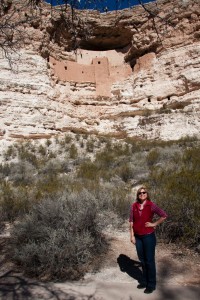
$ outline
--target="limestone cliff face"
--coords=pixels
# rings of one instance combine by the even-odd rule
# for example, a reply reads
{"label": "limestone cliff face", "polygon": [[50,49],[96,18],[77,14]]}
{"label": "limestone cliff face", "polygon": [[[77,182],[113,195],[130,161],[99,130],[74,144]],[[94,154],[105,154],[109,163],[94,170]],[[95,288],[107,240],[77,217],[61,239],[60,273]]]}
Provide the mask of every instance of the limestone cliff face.
{"label": "limestone cliff face", "polygon": [[[140,6],[118,12],[113,12],[102,14],[96,11],[78,12],[76,38],[74,38],[72,27],[67,28],[59,11],[52,14],[48,5],[44,5],[36,12],[37,16],[30,26],[26,26],[25,30],[32,40],[27,39],[24,47],[18,53],[16,60],[15,72],[11,71],[7,60],[2,58],[0,62],[0,102],[1,106],[0,135],[2,141],[17,138],[43,138],[71,130],[75,132],[88,132],[100,134],[108,134],[121,137],[130,136],[156,139],[160,138],[166,140],[177,139],[186,135],[200,135],[200,14],[200,4],[198,0],[172,0],[168,1],[157,1],[157,5],[150,3],[146,8],[152,12],[151,16]],[[85,74],[80,75],[80,71],[93,70],[91,56],[95,55],[98,63],[106,59],[107,77],[102,76],[105,68],[93,74],[89,71],[87,75],[92,80],[86,80]],[[65,71],[64,75],[59,77],[50,57],[61,64]],[[88,36],[82,34],[81,29],[84,23]],[[77,42],[79,47],[75,52],[72,48]],[[127,67],[131,70],[123,74],[122,69]],[[73,69],[68,74],[69,67]]]}

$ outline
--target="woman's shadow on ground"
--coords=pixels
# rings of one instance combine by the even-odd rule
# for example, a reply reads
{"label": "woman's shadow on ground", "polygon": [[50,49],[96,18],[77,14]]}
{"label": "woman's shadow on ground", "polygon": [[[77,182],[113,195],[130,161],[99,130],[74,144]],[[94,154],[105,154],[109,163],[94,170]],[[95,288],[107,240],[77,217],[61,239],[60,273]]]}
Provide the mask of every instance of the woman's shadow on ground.
{"label": "woman's shadow on ground", "polygon": [[117,259],[117,262],[119,266],[121,271],[126,273],[131,277],[139,282],[141,281],[142,277],[142,271],[140,270],[141,264],[139,261],[137,261],[130,259],[131,258],[124,254],[120,254]]}

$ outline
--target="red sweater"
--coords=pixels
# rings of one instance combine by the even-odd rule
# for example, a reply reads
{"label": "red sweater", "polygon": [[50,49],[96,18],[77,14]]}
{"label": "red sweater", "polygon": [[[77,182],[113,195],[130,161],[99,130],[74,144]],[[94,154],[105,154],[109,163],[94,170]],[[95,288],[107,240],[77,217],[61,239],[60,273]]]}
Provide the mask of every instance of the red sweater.
{"label": "red sweater", "polygon": [[134,202],[131,207],[130,217],[129,221],[132,222],[133,222],[133,229],[135,234],[142,235],[149,234],[155,231],[153,227],[145,227],[145,223],[148,222],[152,222],[154,214],[156,214],[161,217],[167,217],[167,214],[162,210],[154,203],[149,200],[147,200],[142,210],[139,209],[140,205],[140,203],[138,202]]}

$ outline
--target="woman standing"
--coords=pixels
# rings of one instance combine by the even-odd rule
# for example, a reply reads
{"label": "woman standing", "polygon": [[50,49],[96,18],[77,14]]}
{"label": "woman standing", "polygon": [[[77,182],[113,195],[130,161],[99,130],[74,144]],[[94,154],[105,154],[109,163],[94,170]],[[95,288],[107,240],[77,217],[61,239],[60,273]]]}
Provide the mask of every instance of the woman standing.
{"label": "woman standing", "polygon": [[[155,253],[156,239],[154,231],[157,225],[163,222],[166,218],[167,214],[154,203],[150,200],[149,195],[145,187],[140,187],[137,192],[136,202],[131,205],[130,218],[129,220],[130,224],[130,240],[136,247],[138,257],[141,262],[142,266],[143,278],[137,287],[140,289],[145,288],[144,293],[148,294],[153,292],[156,288],[156,274],[155,257]],[[154,213],[160,217],[157,221],[153,222]]]}

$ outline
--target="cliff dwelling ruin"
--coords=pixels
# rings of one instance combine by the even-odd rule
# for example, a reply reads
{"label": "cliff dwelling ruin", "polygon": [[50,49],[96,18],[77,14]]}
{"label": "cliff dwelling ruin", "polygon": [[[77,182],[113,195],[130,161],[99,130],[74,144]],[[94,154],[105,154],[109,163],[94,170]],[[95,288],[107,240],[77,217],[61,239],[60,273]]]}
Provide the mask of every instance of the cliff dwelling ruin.
{"label": "cliff dwelling ruin", "polygon": [[[58,79],[59,81],[68,82],[74,87],[77,84],[81,84],[85,83],[94,87],[91,91],[93,95],[100,96],[111,97],[111,87],[114,82],[121,81],[125,79],[132,74],[132,70],[130,66],[124,62],[124,54],[115,50],[101,51],[94,51],[79,49],[76,54],[74,61],[67,60],[59,61],[52,57],[49,58],[50,65],[52,69],[53,73]],[[73,91],[71,88],[71,92]]]}

